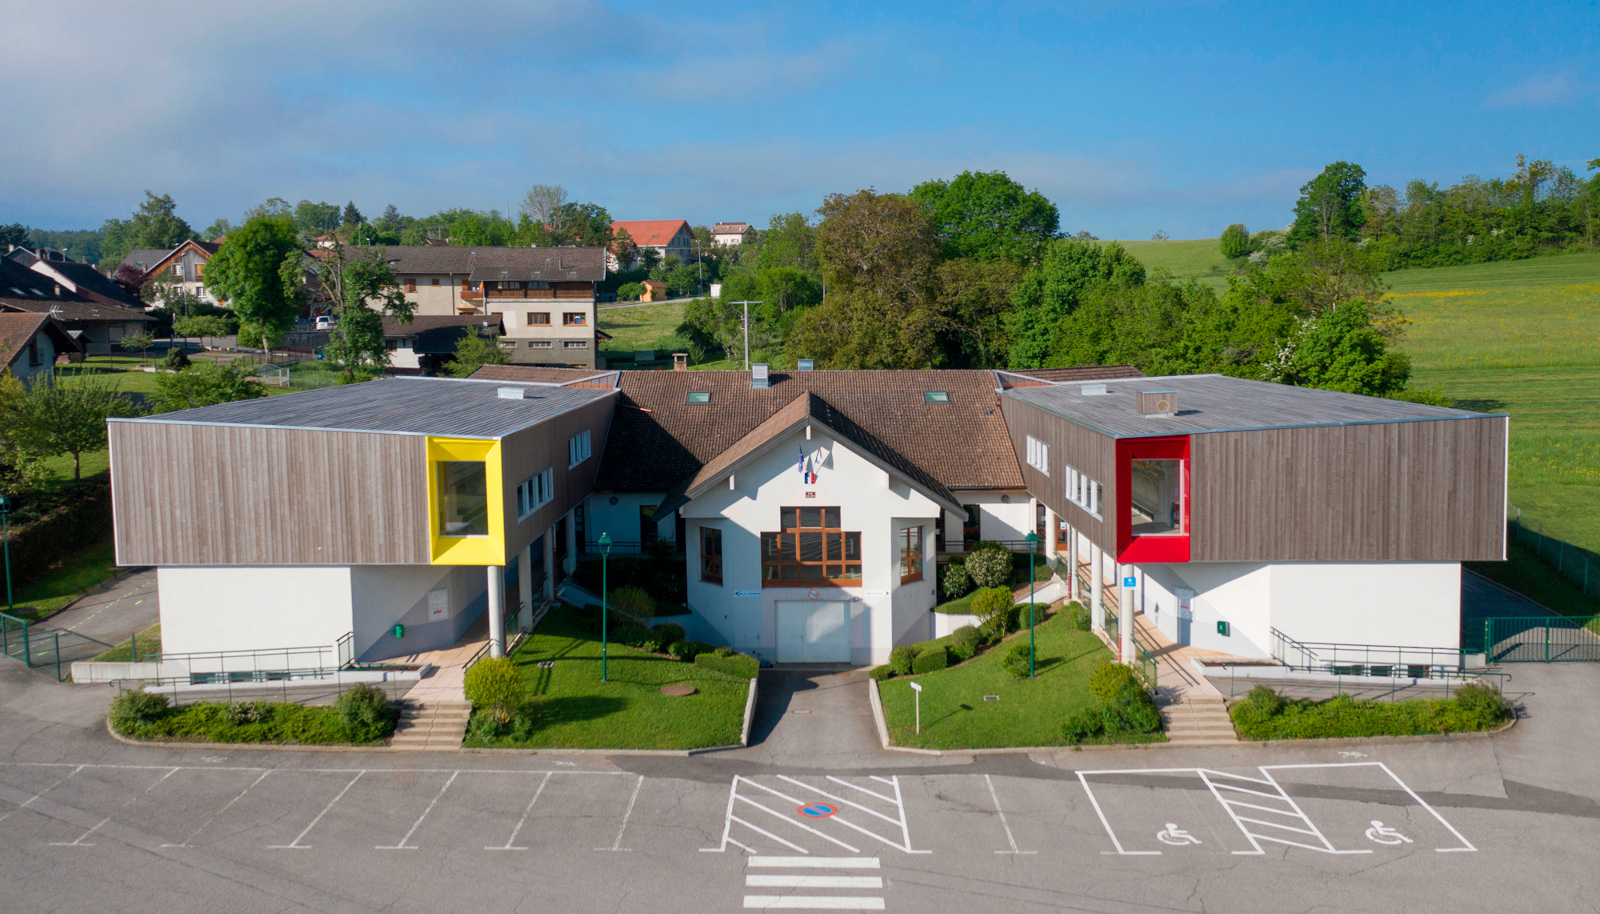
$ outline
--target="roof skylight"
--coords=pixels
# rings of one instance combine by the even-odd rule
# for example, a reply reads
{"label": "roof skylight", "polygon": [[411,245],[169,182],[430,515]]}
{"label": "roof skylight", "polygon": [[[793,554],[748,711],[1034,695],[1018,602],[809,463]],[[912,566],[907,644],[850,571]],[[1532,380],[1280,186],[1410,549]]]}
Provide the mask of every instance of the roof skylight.
{"label": "roof skylight", "polygon": [[925,403],[934,404],[948,404],[950,400],[948,391],[937,391],[931,390],[924,392],[924,397]]}
{"label": "roof skylight", "polygon": [[686,404],[709,404],[711,395],[709,391],[691,391],[687,393]]}

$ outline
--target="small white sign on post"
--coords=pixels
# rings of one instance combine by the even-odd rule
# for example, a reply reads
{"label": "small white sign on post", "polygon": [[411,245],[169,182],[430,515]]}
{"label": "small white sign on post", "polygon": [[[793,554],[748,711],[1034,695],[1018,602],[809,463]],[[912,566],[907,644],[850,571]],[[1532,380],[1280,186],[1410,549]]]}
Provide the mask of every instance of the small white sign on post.
{"label": "small white sign on post", "polygon": [[915,694],[915,707],[916,733],[920,735],[920,694],[922,690],[922,686],[915,681],[908,683]]}

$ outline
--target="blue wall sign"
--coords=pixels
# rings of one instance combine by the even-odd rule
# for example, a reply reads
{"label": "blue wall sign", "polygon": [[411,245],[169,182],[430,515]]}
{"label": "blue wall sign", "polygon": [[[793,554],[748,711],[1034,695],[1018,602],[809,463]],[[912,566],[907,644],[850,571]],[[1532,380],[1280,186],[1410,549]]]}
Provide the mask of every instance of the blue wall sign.
{"label": "blue wall sign", "polygon": [[1123,579],[1123,587],[1130,589],[1136,587],[1136,580],[1134,576],[1125,576]]}
{"label": "blue wall sign", "polygon": [[761,591],[739,591],[735,590],[733,595],[737,598],[755,598],[761,595]]}

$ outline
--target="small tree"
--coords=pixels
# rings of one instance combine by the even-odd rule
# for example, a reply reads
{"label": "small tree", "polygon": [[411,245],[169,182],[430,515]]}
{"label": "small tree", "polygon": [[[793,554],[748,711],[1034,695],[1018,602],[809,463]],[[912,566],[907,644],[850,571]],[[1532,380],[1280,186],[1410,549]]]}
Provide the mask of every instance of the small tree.
{"label": "small tree", "polygon": [[250,377],[248,366],[242,363],[224,365],[209,361],[203,361],[199,364],[179,372],[157,375],[156,390],[152,398],[154,411],[160,413],[262,397],[266,395],[265,389]]}
{"label": "small tree", "polygon": [[141,365],[144,361],[146,352],[155,341],[154,336],[147,331],[141,330],[136,332],[124,334],[119,343],[120,348],[129,353],[140,352]]}
{"label": "small tree", "polygon": [[507,723],[525,700],[526,690],[514,661],[508,656],[481,660],[468,669],[464,676],[463,687],[464,696],[473,704],[474,709],[488,714],[499,724]]}
{"label": "small tree", "polygon": [[176,318],[173,322],[173,332],[184,338],[211,338],[227,336],[233,329],[226,318],[213,315],[185,317]]}
{"label": "small tree", "polygon": [[73,456],[75,482],[81,480],[81,456],[83,452],[99,450],[107,446],[107,423],[108,418],[132,416],[138,413],[133,403],[120,392],[114,384],[89,376],[75,381],[71,386],[43,383],[36,384],[29,390],[20,412],[23,434],[37,452],[46,455],[67,453]]}
{"label": "small tree", "polygon": [[1220,239],[1220,248],[1224,256],[1233,259],[1247,256],[1251,251],[1251,242],[1249,234],[1244,224],[1236,223],[1228,226],[1223,232]]}
{"label": "small tree", "polygon": [[506,356],[495,337],[487,338],[471,330],[457,342],[452,361],[445,367],[445,373],[451,377],[464,378],[471,376],[477,369],[485,365],[506,363]]}
{"label": "small tree", "polygon": [[1011,592],[1006,587],[992,587],[977,592],[970,601],[974,616],[978,616],[982,623],[997,639],[1004,636],[1008,628],[1009,613],[1014,601]]}

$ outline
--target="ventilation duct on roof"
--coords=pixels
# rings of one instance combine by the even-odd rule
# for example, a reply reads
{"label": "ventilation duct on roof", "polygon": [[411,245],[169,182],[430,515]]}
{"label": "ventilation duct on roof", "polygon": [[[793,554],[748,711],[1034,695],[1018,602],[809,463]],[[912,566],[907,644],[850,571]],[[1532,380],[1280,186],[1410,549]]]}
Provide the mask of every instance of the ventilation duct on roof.
{"label": "ventilation duct on roof", "polygon": [[1177,409],[1177,392],[1169,390],[1159,390],[1157,391],[1140,391],[1138,395],[1138,407],[1140,414],[1147,418],[1169,418],[1175,416]]}
{"label": "ventilation duct on roof", "polygon": [[769,368],[768,364],[762,363],[752,364],[751,381],[751,389],[766,389],[770,387],[769,372]]}
{"label": "ventilation duct on roof", "polygon": [[536,397],[535,389],[528,387],[501,387],[496,389],[498,397],[504,399],[531,399]]}
{"label": "ventilation duct on roof", "polygon": [[1096,396],[1109,394],[1108,388],[1106,384],[1085,384],[1080,387],[1081,396]]}

